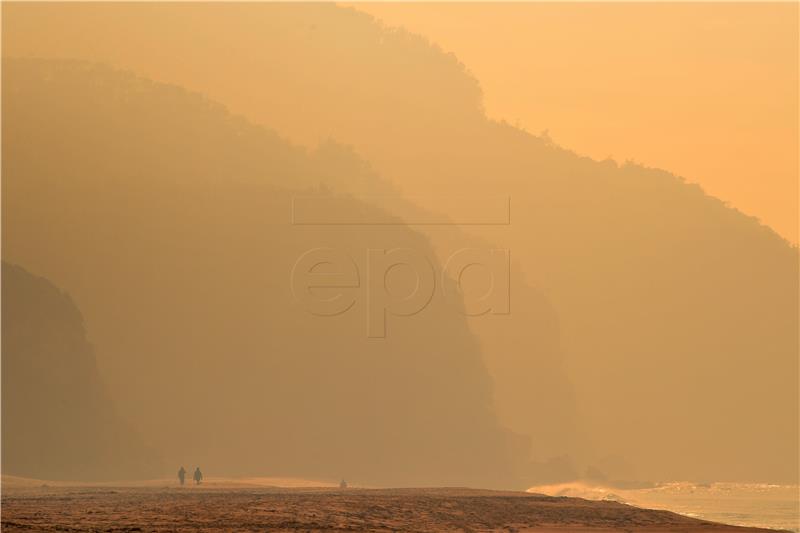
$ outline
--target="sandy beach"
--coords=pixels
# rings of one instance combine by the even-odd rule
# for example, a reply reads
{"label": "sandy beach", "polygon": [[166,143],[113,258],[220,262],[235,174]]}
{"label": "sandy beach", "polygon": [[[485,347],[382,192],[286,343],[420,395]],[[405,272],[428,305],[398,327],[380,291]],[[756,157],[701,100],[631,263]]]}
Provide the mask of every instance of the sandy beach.
{"label": "sandy beach", "polygon": [[521,492],[492,491],[456,488],[382,489],[311,487],[298,480],[290,487],[259,486],[259,480],[232,482],[211,480],[205,485],[180,487],[166,481],[141,483],[136,486],[48,484],[17,480],[4,482],[2,501],[2,529],[6,531],[287,531],[295,530],[313,531],[426,531],[651,532],[751,532],[768,530],[721,525],[690,518],[666,511],[647,510],[615,502],[604,502],[565,497],[553,497]]}

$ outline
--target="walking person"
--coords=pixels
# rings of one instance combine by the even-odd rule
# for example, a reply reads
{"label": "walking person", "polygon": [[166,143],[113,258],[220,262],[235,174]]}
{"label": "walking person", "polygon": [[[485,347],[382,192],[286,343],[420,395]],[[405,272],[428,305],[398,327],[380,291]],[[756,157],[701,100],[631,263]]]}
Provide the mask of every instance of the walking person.
{"label": "walking person", "polygon": [[178,476],[180,483],[182,487],[185,483],[185,477],[187,472],[186,471],[183,466],[181,466],[178,472]]}
{"label": "walking person", "polygon": [[194,472],[193,477],[193,479],[198,486],[201,482],[203,478],[203,476],[198,466]]}

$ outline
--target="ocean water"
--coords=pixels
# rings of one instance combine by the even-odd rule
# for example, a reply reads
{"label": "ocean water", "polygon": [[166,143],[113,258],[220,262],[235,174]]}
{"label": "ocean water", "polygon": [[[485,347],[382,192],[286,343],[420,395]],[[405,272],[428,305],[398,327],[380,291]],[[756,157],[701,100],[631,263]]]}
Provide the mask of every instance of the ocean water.
{"label": "ocean water", "polygon": [[684,482],[659,484],[653,488],[631,489],[621,489],[581,482],[532,487],[528,491],[552,495],[571,496],[599,500],[613,500],[641,507],[669,510],[687,516],[729,524],[785,530],[800,533],[800,485],[788,485],[732,483],[719,483],[701,484]]}

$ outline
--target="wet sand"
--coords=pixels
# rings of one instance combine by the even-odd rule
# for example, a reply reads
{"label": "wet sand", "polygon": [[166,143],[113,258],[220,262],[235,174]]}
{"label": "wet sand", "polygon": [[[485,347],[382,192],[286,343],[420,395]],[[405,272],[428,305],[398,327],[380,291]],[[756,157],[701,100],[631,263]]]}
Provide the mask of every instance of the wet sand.
{"label": "wet sand", "polygon": [[772,531],[712,524],[664,511],[647,510],[614,502],[589,501],[577,498],[553,497],[527,493],[461,489],[392,489],[284,488],[247,486],[138,486],[132,487],[96,486],[22,486],[4,483],[2,501],[2,531],[266,531],[318,530],[381,531],[481,531],[595,532],[704,533]]}

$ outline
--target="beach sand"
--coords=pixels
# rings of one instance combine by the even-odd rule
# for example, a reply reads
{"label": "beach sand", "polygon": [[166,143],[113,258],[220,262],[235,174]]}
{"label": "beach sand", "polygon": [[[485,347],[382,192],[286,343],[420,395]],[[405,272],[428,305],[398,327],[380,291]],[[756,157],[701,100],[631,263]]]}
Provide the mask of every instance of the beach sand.
{"label": "beach sand", "polygon": [[180,487],[170,480],[141,482],[134,485],[54,483],[3,477],[2,530],[7,531],[274,531],[305,530],[396,531],[476,531],[600,532],[700,533],[768,531],[715,524],[663,511],[647,510],[615,502],[586,500],[578,498],[544,496],[530,493],[451,488],[383,489],[316,487],[302,480],[276,480],[289,487],[267,486],[265,479],[237,480],[210,480],[202,485]]}

